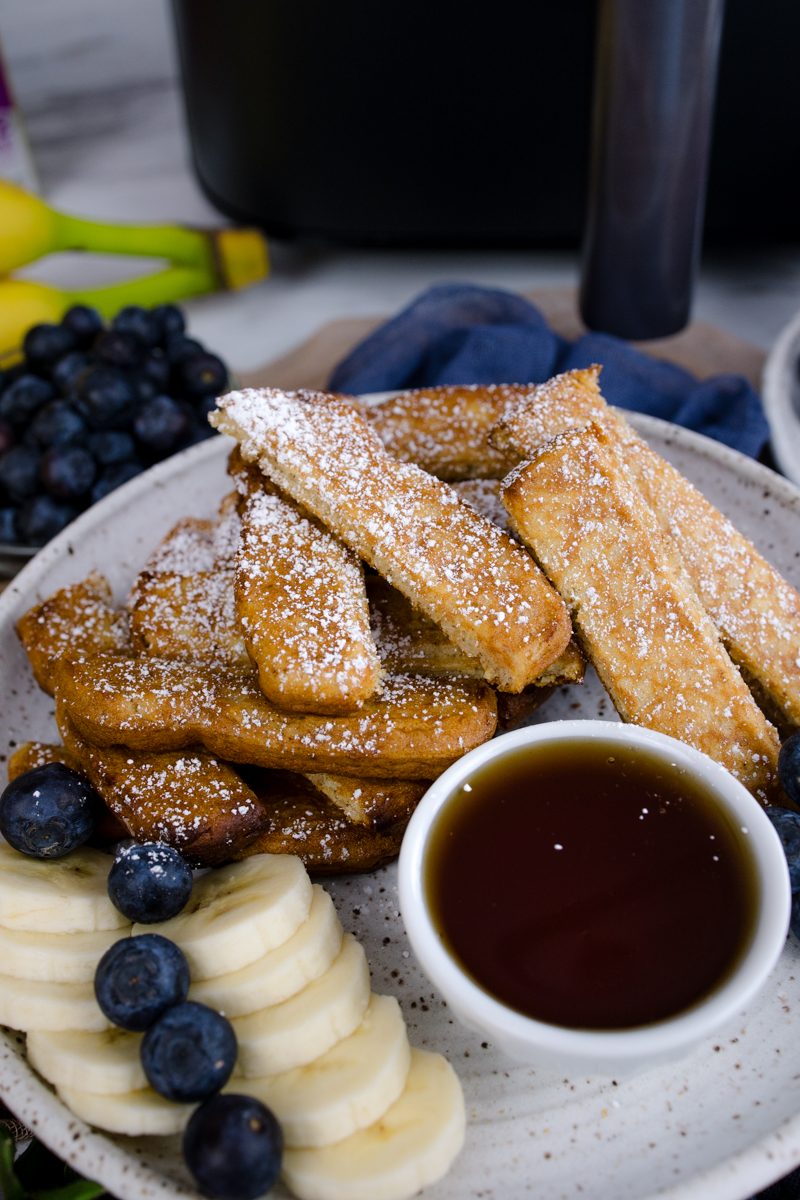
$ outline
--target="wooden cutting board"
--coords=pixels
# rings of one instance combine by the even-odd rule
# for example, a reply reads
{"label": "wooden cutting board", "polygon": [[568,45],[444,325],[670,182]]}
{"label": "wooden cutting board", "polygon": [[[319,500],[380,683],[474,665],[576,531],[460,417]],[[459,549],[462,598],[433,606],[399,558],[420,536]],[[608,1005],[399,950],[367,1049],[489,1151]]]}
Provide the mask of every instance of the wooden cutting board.
{"label": "wooden cutting board", "polygon": [[[239,374],[243,386],[323,389],[333,369],[355,346],[388,319],[389,315],[381,317],[353,317],[329,322],[293,351],[253,371]],[[721,373],[743,375],[758,391],[766,353],[758,347],[705,322],[693,321],[685,330],[671,337],[634,343],[641,350],[654,358],[672,362],[683,367],[700,379]],[[571,341],[586,331],[578,311],[577,289],[559,287],[536,289],[522,294],[540,309],[554,330]]]}

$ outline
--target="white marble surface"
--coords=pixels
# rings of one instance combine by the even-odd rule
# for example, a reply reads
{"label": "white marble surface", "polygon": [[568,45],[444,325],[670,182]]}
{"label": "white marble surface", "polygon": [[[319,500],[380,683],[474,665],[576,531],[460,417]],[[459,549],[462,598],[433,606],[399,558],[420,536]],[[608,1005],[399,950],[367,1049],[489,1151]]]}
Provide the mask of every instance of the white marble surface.
{"label": "white marble surface", "polygon": [[[29,130],[45,194],[54,205],[82,215],[124,220],[178,220],[206,224],[221,220],[197,187],[191,170],[167,0],[0,0],[0,38]],[[247,370],[286,352],[331,318],[394,312],[430,283],[456,279],[518,289],[577,282],[577,255],[569,252],[384,252],[301,248],[273,243],[274,272],[267,281],[243,293],[200,298],[188,304],[192,331],[221,353],[236,369]],[[694,313],[766,348],[800,306],[800,246],[764,251],[717,252],[704,260]],[[67,286],[131,276],[129,260],[92,261],[62,254],[25,272]],[[141,263],[140,273],[152,269],[152,263]]]}

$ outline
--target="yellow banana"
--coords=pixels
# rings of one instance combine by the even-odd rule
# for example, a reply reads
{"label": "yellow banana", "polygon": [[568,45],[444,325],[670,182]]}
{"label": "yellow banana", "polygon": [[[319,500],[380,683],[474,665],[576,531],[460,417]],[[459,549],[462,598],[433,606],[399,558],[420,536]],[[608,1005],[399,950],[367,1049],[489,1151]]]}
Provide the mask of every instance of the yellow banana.
{"label": "yellow banana", "polygon": [[44,285],[22,280],[0,279],[0,367],[9,366],[20,357],[20,350],[25,333],[33,325],[43,322],[58,322],[71,305],[79,303],[94,306],[105,317],[111,317],[122,307],[129,304],[153,305],[171,302],[192,295],[214,290],[219,284],[208,268],[175,266],[148,277],[102,288],[68,292]]}
{"label": "yellow banana", "polygon": [[109,224],[85,220],[57,212],[13,183],[0,179],[0,275],[4,275],[48,253],[61,250],[85,250],[166,258],[174,265],[204,270],[213,279],[215,287],[238,288],[257,281],[268,273],[269,265],[266,240],[257,229],[194,230],[175,225],[138,226]]}

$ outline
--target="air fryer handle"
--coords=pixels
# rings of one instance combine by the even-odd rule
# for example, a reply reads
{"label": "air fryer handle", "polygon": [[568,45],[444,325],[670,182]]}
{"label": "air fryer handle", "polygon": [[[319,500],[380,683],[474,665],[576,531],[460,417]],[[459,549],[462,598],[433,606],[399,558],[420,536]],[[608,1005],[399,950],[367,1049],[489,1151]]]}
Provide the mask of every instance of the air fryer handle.
{"label": "air fryer handle", "polygon": [[724,0],[599,0],[599,13],[590,184],[584,244],[581,311],[587,326],[634,340],[670,335],[684,327],[689,317],[701,242],[708,155]]}

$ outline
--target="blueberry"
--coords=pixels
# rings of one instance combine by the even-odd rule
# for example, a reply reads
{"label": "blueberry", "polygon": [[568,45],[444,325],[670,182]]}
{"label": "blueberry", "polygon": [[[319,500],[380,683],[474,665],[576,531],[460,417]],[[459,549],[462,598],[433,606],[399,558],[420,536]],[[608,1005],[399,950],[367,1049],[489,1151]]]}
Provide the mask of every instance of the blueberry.
{"label": "blueberry", "polygon": [[216,436],[219,431],[212,427],[204,420],[193,422],[192,432],[186,443],[182,444],[181,449],[187,448],[207,440],[211,437]]}
{"label": "blueberry", "polygon": [[196,419],[207,423],[207,417],[209,413],[217,410],[216,400],[217,398],[215,394],[202,396],[193,406]]}
{"label": "blueberry", "polygon": [[132,383],[138,403],[142,405],[154,399],[161,391],[149,377],[139,372],[132,377]]}
{"label": "blueberry", "polygon": [[134,421],[133,429],[138,441],[153,455],[162,455],[170,453],[190,435],[192,427],[191,416],[174,400],[167,396],[159,396],[144,405]]}
{"label": "blueberry", "polygon": [[191,399],[203,397],[211,393],[220,394],[225,388],[227,381],[227,371],[223,362],[215,354],[203,353],[182,360],[176,368],[176,380],[183,394]]}
{"label": "blueberry", "polygon": [[120,851],[109,873],[107,884],[110,898],[115,907],[132,922],[147,924],[164,921],[176,916],[185,906],[191,894],[193,878],[190,867],[175,849],[158,843],[129,846]]}
{"label": "blueberry", "polygon": [[23,351],[30,370],[47,376],[58,361],[71,351],[76,350],[76,339],[67,326],[45,323],[33,326],[26,332],[23,342]]}
{"label": "blueberry", "polygon": [[786,857],[790,876],[792,891],[800,891],[800,814],[789,809],[776,806],[768,806],[765,811],[779,835]]}
{"label": "blueberry", "polygon": [[157,321],[160,331],[160,340],[162,344],[169,335],[183,334],[185,330],[185,321],[181,310],[174,305],[167,304],[154,307],[151,311],[151,316]]}
{"label": "blueberry", "polygon": [[103,328],[103,322],[99,313],[93,308],[83,305],[75,305],[70,308],[62,319],[62,325],[71,332],[79,349],[87,349]]}
{"label": "blueberry", "polygon": [[92,429],[99,430],[124,429],[132,421],[137,409],[136,396],[129,380],[122,372],[111,367],[97,366],[86,372],[80,379],[77,390],[77,406]]}
{"label": "blueberry", "polygon": [[51,373],[51,379],[57,391],[63,395],[69,395],[82,374],[89,366],[91,361],[88,355],[78,351],[73,351],[62,358],[56,363]]}
{"label": "blueberry", "polygon": [[198,1107],[189,1120],[183,1139],[183,1153],[186,1164],[193,1175],[202,1194],[218,1200],[253,1200],[269,1191],[277,1181],[281,1167],[283,1139],[279,1123],[271,1111],[256,1098],[230,1093],[215,1096]]}
{"label": "blueberry", "polygon": [[18,541],[17,530],[17,516],[18,510],[13,507],[0,507],[0,543],[13,544]]}
{"label": "blueberry", "polygon": [[164,345],[165,354],[170,363],[175,366],[187,359],[205,353],[204,347],[197,341],[182,334],[171,334],[166,339]]}
{"label": "blueberry", "polygon": [[108,1019],[121,1028],[136,1032],[147,1030],[167,1009],[184,1001],[189,988],[189,967],[183,952],[173,942],[156,934],[145,934],[117,941],[108,949],[100,960],[95,973],[95,993],[99,1006]]}
{"label": "blueberry", "polygon": [[159,1094],[170,1100],[187,1103],[205,1100],[219,1091],[229,1079],[235,1063],[237,1052],[236,1036],[229,1021],[213,1009],[196,1002],[188,1001],[170,1008],[149,1027],[141,1046],[141,1061],[149,1083]]}
{"label": "blueberry", "polygon": [[96,791],[75,771],[60,763],[49,763],[21,774],[7,786],[0,799],[0,830],[7,842],[20,852],[38,858],[53,858],[62,856],[84,843],[94,830],[102,802]]}
{"label": "blueberry", "polygon": [[54,390],[50,383],[33,374],[22,374],[3,393],[0,399],[0,418],[15,428],[26,426],[37,410],[54,397]]}
{"label": "blueberry", "polygon": [[117,313],[112,322],[112,328],[117,331],[134,334],[145,347],[153,347],[158,342],[162,332],[161,324],[157,317],[145,308],[135,305],[131,305],[122,309]]}
{"label": "blueberry", "polygon": [[93,352],[101,362],[110,366],[125,370],[131,370],[138,367],[144,356],[146,348],[141,339],[134,333],[113,328],[98,335],[93,345]]}
{"label": "blueberry", "polygon": [[94,458],[102,467],[135,460],[136,456],[134,439],[127,433],[119,431],[99,431],[89,435],[86,442],[87,447]]}
{"label": "blueberry", "polygon": [[171,366],[163,351],[157,346],[144,360],[140,368],[140,375],[152,383],[158,393],[163,393],[167,391],[171,376]]}
{"label": "blueberry", "polygon": [[82,440],[87,432],[86,423],[74,407],[65,400],[58,399],[48,403],[37,412],[27,433],[35,444],[43,448],[55,445],[68,445]]}
{"label": "blueberry", "polygon": [[91,496],[92,503],[96,503],[125,483],[142,473],[143,469],[140,464],[133,462],[126,462],[108,466],[104,468],[99,478],[92,489]]}
{"label": "blueberry", "polygon": [[28,446],[15,446],[0,458],[0,483],[14,503],[21,503],[34,496],[40,491],[39,472],[40,457],[38,451]]}
{"label": "blueberry", "polygon": [[[780,781],[785,791],[794,804],[800,804],[800,733],[796,733],[788,737],[781,747],[778,763],[778,770]],[[2,412],[2,400],[0,400],[0,415]]]}
{"label": "blueberry", "polygon": [[96,478],[97,467],[89,451],[80,446],[56,445],[49,448],[42,456],[40,467],[40,478],[47,492],[56,499],[67,501],[77,500],[89,492]]}
{"label": "blueberry", "polygon": [[15,439],[13,430],[10,425],[3,421],[0,421],[0,456],[6,453],[14,444]]}
{"label": "blueberry", "polygon": [[43,545],[63,530],[78,514],[78,510],[71,505],[59,503],[47,495],[39,495],[22,506],[17,519],[18,538],[24,545],[37,546]]}

